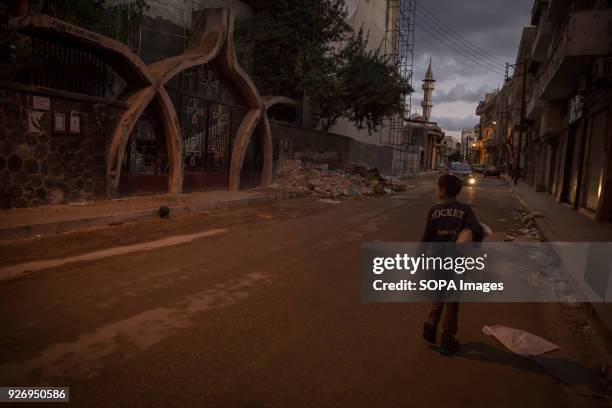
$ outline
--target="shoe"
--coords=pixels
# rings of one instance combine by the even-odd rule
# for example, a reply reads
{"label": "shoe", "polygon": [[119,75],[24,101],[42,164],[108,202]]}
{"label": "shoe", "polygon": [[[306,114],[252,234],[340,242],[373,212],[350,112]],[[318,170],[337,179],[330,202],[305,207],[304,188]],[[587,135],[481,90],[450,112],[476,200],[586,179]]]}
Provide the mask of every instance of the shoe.
{"label": "shoe", "polygon": [[460,343],[455,339],[451,339],[449,340],[443,340],[438,350],[441,354],[449,356],[459,351],[461,347]]}
{"label": "shoe", "polygon": [[424,325],[423,333],[422,337],[427,341],[433,344],[437,343],[436,342],[436,338],[437,326],[429,322],[425,322]]}

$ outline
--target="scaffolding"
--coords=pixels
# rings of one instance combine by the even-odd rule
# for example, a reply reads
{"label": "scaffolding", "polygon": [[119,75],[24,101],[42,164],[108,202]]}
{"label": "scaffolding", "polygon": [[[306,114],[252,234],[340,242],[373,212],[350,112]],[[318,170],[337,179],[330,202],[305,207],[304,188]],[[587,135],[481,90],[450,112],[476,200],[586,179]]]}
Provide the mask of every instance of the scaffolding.
{"label": "scaffolding", "polygon": [[[415,14],[416,0],[387,0],[386,11],[386,33],[384,41],[384,53],[390,63],[394,64],[400,75],[409,85],[412,91],[414,47]],[[418,165],[418,152],[414,152],[414,147],[410,127],[405,127],[412,112],[412,94],[408,92],[405,99],[403,114],[397,114],[385,119],[380,134],[380,143],[395,147],[393,162],[393,167],[395,175],[405,175],[414,171]]]}

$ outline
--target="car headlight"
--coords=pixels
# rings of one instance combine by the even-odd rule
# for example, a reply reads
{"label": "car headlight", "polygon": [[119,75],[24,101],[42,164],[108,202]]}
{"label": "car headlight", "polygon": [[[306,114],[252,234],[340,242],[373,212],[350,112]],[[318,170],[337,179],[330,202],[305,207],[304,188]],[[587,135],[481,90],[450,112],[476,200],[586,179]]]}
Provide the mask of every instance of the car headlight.
{"label": "car headlight", "polygon": [[475,184],[476,181],[475,178],[471,177],[468,182],[470,183],[468,184]]}

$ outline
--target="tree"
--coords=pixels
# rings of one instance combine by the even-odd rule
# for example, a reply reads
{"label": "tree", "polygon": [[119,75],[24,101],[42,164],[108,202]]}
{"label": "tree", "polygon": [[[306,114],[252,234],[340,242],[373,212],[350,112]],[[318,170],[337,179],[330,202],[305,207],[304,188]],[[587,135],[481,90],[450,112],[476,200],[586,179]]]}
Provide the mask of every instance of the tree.
{"label": "tree", "polygon": [[239,21],[237,31],[239,57],[263,94],[276,94],[302,99],[307,95],[318,125],[327,130],[341,117],[347,118],[360,128],[366,127],[371,131],[381,124],[383,117],[402,112],[407,84],[378,50],[367,50],[368,37],[361,29],[355,33],[345,21],[346,13],[344,0],[264,0],[258,7],[253,18]]}
{"label": "tree", "polygon": [[358,129],[366,127],[370,131],[375,130],[382,122],[385,117],[403,113],[405,95],[408,89],[408,84],[399,74],[396,68],[389,64],[389,60],[382,55],[379,49],[375,50],[367,50],[367,44],[368,38],[363,36],[363,31],[361,28],[358,33],[352,36],[343,50],[343,59],[346,61],[340,72],[341,88],[347,112],[346,117],[357,125]]}
{"label": "tree", "polygon": [[242,60],[248,60],[245,65],[263,93],[298,97],[302,96],[304,89],[304,76],[318,70],[322,73],[332,68],[330,59],[336,52],[332,44],[342,41],[350,29],[344,20],[346,12],[343,0],[262,0],[258,5],[253,18],[238,21],[236,32],[240,50],[249,50],[240,56]]}

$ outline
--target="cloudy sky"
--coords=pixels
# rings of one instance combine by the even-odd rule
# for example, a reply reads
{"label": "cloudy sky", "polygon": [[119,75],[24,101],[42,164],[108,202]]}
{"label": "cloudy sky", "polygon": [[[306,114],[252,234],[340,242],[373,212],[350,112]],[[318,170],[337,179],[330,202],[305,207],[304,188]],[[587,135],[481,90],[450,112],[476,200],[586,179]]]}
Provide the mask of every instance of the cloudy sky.
{"label": "cloudy sky", "polygon": [[[420,104],[423,96],[421,87],[430,56],[436,85],[433,95],[432,121],[437,121],[450,135],[459,136],[462,128],[472,128],[478,121],[475,111],[478,101],[484,97],[485,92],[489,92],[501,86],[503,82],[504,62],[514,62],[522,28],[529,24],[533,0],[423,0],[417,5],[415,32],[414,74],[413,85],[416,91],[412,96],[413,112],[422,113]],[[453,31],[467,41],[458,40]],[[469,43],[479,47],[474,49]],[[460,55],[453,50],[458,51],[466,56]]]}

